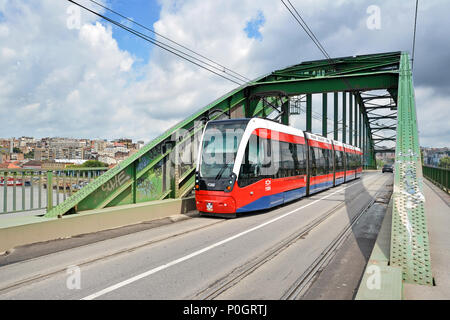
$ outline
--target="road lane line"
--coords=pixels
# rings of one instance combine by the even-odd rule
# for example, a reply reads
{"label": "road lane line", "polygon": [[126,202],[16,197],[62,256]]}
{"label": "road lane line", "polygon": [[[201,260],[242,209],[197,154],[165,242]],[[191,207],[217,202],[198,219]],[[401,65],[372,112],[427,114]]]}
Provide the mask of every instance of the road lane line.
{"label": "road lane line", "polygon": [[[208,251],[245,235],[277,221],[305,208],[345,190],[358,184],[364,182],[364,179],[345,187],[303,206],[290,211],[282,215],[249,229],[230,237],[187,255],[160,266],[152,269],[140,274],[99,291],[83,298],[80,300],[92,300],[113,291],[163,270],[199,255]],[[370,179],[374,177],[367,177]]]}

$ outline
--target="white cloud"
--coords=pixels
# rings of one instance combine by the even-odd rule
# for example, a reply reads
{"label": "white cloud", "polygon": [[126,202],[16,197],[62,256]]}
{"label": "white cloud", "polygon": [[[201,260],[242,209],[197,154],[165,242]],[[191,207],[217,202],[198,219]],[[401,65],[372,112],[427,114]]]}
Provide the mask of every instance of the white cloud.
{"label": "white cloud", "polygon": [[9,36],[9,30],[8,26],[4,25],[0,25],[0,37],[5,37],[5,38]]}
{"label": "white cloud", "polygon": [[442,95],[433,88],[429,87],[416,87],[415,92],[418,124],[419,136],[419,141],[422,146],[435,147],[449,147],[450,129],[450,117],[449,106],[450,100],[448,96]]}
{"label": "white cloud", "polygon": [[7,47],[3,47],[1,51],[2,60],[9,60],[13,59],[16,55],[16,54],[15,50],[12,49]]}
{"label": "white cloud", "polygon": [[[118,46],[110,26],[97,20],[93,15],[82,12],[80,29],[67,29],[67,4],[63,1],[48,0],[28,2],[0,0],[0,8],[4,17],[0,22],[0,67],[2,74],[0,81],[0,117],[8,119],[0,132],[2,137],[25,135],[115,138],[125,136],[148,141],[176,123],[236,86],[222,79],[157,48],[152,49],[149,64],[139,67],[135,65],[136,57]],[[318,50],[293,19],[280,1],[202,0],[178,1],[163,0],[161,4],[160,20],[154,24],[155,30],[251,78],[306,60],[323,59]],[[390,1],[381,1],[382,27],[378,32],[366,29],[367,9],[371,1],[342,0],[300,1],[293,2],[332,56],[388,51],[408,50],[411,44],[412,12],[409,4]],[[435,95],[420,90],[422,83],[416,90],[419,117],[427,117],[425,103],[431,99],[442,114],[450,101],[450,96],[442,94],[438,100]],[[266,20],[260,30],[262,41],[248,38],[244,30],[248,21],[255,17],[260,11]],[[441,1],[431,0],[424,9],[423,28],[433,23],[430,17],[433,13],[439,14]],[[23,110],[36,103],[40,103],[37,114],[30,111],[26,116],[19,112],[11,114],[11,110]],[[427,126],[420,124],[421,134],[426,136],[435,134]],[[436,134],[440,144],[447,143],[450,135]],[[418,59],[425,54],[418,50]],[[23,127],[17,127],[13,123],[20,123]],[[419,48],[426,47],[418,41]],[[150,45],[142,40],[142,46]]]}

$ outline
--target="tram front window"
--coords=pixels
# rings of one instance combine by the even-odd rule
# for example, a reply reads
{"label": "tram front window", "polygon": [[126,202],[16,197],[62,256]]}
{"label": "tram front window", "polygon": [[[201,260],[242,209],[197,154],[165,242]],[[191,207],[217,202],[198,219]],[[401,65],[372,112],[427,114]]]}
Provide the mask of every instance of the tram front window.
{"label": "tram front window", "polygon": [[204,135],[202,145],[200,171],[200,176],[203,178],[214,179],[227,178],[231,175],[236,156],[236,154],[248,121],[225,121],[221,122],[210,122],[207,126]]}

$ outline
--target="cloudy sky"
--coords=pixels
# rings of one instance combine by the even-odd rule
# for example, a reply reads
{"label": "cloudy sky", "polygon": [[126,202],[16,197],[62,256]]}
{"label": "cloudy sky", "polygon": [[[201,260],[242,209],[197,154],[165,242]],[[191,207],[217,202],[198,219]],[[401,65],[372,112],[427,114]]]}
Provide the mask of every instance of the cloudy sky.
{"label": "cloudy sky", "polygon": [[[169,127],[234,88],[235,84],[199,68],[84,11],[79,14],[67,0],[0,0],[0,137],[32,136],[36,137],[57,136],[84,138],[107,138],[130,137],[148,142]],[[242,0],[96,0],[128,17],[250,78],[254,78],[278,69],[304,61],[324,58],[279,0],[246,1]],[[291,0],[331,56],[335,57],[391,51],[411,51],[412,46],[415,0],[380,1],[346,0]],[[448,0],[421,0],[419,6],[414,77],[421,146],[450,146],[450,74],[447,70],[450,63],[449,18],[450,4]],[[367,9],[374,4],[380,9],[379,28],[368,28],[367,21],[371,14]],[[76,0],[104,14],[101,8],[87,0]],[[316,111],[320,113],[320,104],[314,99],[317,104]],[[129,25],[121,18],[113,17]]]}

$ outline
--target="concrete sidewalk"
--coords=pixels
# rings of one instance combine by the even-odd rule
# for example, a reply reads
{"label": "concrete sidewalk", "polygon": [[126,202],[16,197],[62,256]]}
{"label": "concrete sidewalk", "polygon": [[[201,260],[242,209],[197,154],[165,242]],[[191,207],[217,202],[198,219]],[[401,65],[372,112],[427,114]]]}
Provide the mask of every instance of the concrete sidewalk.
{"label": "concrete sidewalk", "polygon": [[425,209],[427,220],[430,243],[431,251],[431,259],[432,271],[435,282],[435,286],[424,286],[404,283],[404,299],[409,300],[427,300],[450,299],[450,227],[450,196],[424,178]]}

